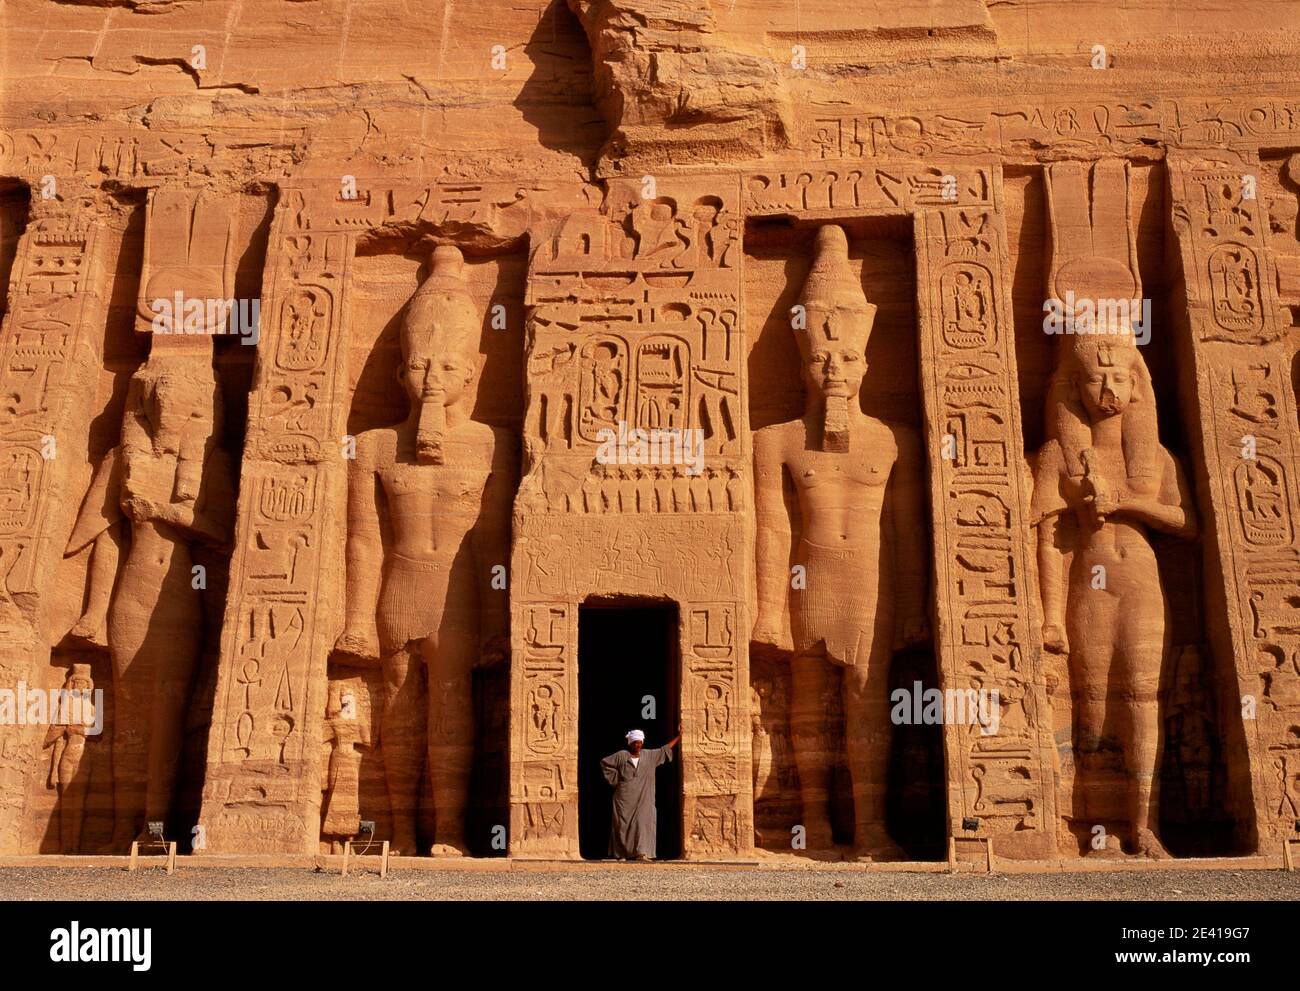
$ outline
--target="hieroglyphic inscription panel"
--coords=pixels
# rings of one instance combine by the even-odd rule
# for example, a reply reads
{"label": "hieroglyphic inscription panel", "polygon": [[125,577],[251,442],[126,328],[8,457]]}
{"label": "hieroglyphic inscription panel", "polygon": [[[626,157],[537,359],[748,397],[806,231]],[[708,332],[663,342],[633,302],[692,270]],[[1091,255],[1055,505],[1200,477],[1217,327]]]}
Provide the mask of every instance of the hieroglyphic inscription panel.
{"label": "hieroglyphic inscription panel", "polygon": [[1258,173],[1258,160],[1226,154],[1212,157],[1170,156],[1172,217],[1181,254],[1195,368],[1206,483],[1215,518],[1218,543],[1250,767],[1256,830],[1263,850],[1292,833],[1300,812],[1300,533],[1300,491],[1296,474],[1300,456],[1295,392],[1268,238],[1268,214],[1252,195],[1249,177]]}
{"label": "hieroglyphic inscription panel", "polygon": [[355,236],[345,231],[312,230],[301,192],[288,188],[277,210],[268,255],[261,335],[242,474],[236,536],[209,755],[202,816],[209,851],[313,852],[318,846],[321,793],[320,786],[326,660],[338,613],[331,576],[337,566],[342,529],[334,523],[342,512],[346,401],[346,300]]}
{"label": "hieroglyphic inscription panel", "polygon": [[1028,520],[1008,276],[1009,267],[997,169],[986,173],[990,200],[980,207],[925,208],[915,215],[920,350],[930,469],[937,605],[937,643],[944,688],[997,690],[1003,710],[996,733],[985,734],[979,724],[945,726],[950,830],[960,836],[963,818],[977,818],[1005,856],[1045,856],[1054,849],[1055,805],[1049,729],[1042,722],[1044,692],[1038,660],[1039,621],[1033,606],[1032,564],[1025,536]]}

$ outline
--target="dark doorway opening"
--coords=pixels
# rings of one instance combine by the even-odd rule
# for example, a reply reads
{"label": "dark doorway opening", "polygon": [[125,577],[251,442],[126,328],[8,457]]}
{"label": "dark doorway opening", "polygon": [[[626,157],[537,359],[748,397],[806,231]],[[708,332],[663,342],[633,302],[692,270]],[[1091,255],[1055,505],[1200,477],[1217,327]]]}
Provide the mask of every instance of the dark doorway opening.
{"label": "dark doorway opening", "polygon": [[[886,810],[887,827],[891,836],[912,860],[942,860],[946,855],[947,808],[942,724],[900,724],[892,727]],[[922,691],[940,687],[937,663],[933,649],[913,648],[894,655],[891,666],[890,698],[896,689],[903,688],[912,694],[919,682]]]}
{"label": "dark doorway opening", "polygon": [[[679,717],[678,611],[676,605],[617,600],[606,603],[588,603],[579,609],[578,667],[579,671],[579,835],[581,856],[586,859],[607,858],[613,792],[601,773],[600,759],[625,748],[625,733],[637,727],[646,733],[646,748],[658,748],[675,736]],[[658,769],[656,785],[657,831],[657,859],[673,859],[681,857],[681,769],[679,749],[672,762]],[[653,719],[645,714],[652,698]]]}

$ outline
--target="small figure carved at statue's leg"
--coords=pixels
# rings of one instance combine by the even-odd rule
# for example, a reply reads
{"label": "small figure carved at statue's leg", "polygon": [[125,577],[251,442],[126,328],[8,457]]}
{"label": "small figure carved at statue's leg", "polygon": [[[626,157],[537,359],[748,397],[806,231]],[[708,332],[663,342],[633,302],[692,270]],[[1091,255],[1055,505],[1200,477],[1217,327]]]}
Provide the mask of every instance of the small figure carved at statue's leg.
{"label": "small figure carved at statue's leg", "polygon": [[88,663],[73,664],[64,686],[67,695],[61,696],[61,705],[65,706],[62,721],[52,722],[44,746],[53,746],[48,783],[58,794],[59,852],[63,854],[79,853],[85,801],[89,788],[89,765],[83,768],[87,730],[100,720],[93,699],[94,686]]}

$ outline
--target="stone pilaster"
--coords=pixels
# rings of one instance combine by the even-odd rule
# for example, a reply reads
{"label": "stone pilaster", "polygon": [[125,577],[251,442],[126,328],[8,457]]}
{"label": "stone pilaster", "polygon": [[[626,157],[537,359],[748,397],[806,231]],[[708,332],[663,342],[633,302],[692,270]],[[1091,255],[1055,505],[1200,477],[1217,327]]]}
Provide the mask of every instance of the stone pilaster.
{"label": "stone pilaster", "polygon": [[[0,504],[0,687],[17,691],[21,685],[43,687],[53,633],[46,625],[43,607],[48,579],[56,572],[82,493],[75,488],[83,477],[100,368],[107,274],[105,264],[107,234],[101,204],[86,196],[67,200],[34,199],[32,215],[18,246],[0,338],[0,485],[4,489]],[[20,834],[27,791],[44,730],[41,726],[0,725],[0,854],[20,853]]]}
{"label": "stone pilaster", "polygon": [[346,368],[347,297],[356,234],[326,222],[313,225],[302,194],[284,189],[273,223],[264,278],[260,336],[241,477],[235,539],[200,824],[206,849],[215,853],[311,853],[318,850],[327,660],[340,623],[346,476],[344,454],[348,392]]}
{"label": "stone pilaster", "polygon": [[1216,549],[1223,593],[1211,596],[1211,608],[1226,611],[1220,624],[1230,641],[1217,645],[1234,658],[1240,708],[1230,699],[1222,709],[1225,718],[1241,718],[1252,797],[1239,796],[1238,818],[1253,819],[1260,850],[1275,854],[1282,836],[1292,836],[1300,813],[1300,592],[1300,478],[1300,437],[1297,432],[1297,406],[1282,308],[1277,296],[1276,266],[1268,242],[1269,217],[1263,203],[1251,196],[1260,165],[1250,156],[1215,151],[1211,161],[1191,153],[1169,155],[1171,213],[1181,259],[1198,410],[1201,471],[1197,482],[1207,500],[1205,545]]}
{"label": "stone pilaster", "polygon": [[[1051,856],[1055,848],[1056,812],[1051,730],[1040,658],[1041,630],[1034,599],[1037,594],[1029,533],[1029,518],[1010,292],[1010,266],[1001,201],[1001,172],[995,169],[979,187],[988,192],[984,203],[967,207],[922,207],[914,215],[920,347],[934,545],[937,655],[943,689],[998,691],[1003,710],[997,732],[985,736],[977,723],[944,726],[950,836],[992,837],[998,856],[1023,858]],[[961,826],[965,818],[980,820],[973,834]]]}

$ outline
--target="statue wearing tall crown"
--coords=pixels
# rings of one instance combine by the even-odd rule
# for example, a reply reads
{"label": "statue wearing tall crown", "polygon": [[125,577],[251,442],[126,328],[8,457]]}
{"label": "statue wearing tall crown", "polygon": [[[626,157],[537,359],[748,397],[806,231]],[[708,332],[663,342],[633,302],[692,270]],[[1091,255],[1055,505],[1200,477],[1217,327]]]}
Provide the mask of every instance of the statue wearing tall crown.
{"label": "statue wearing tall crown", "polygon": [[755,432],[758,612],[752,641],[792,650],[790,724],[809,852],[831,850],[830,790],[833,762],[826,716],[831,692],[842,691],[848,764],[852,783],[855,827],[853,854],[860,859],[889,859],[902,856],[885,827],[886,782],[891,734],[888,693],[889,666],[894,649],[927,640],[926,599],[928,570],[922,492],[922,454],[916,431],[868,417],[859,400],[867,366],[865,353],[875,314],[849,264],[847,235],[839,225],[825,225],[817,233],[815,258],[792,319],[801,352],[806,404],[803,417]]}
{"label": "statue wearing tall crown", "polygon": [[399,379],[410,400],[409,416],[400,424],[359,434],[349,476],[345,628],[334,648],[344,661],[363,664],[379,659],[384,678],[379,735],[393,820],[393,850],[414,855],[422,766],[427,767],[435,818],[433,856],[465,855],[465,826],[474,744],[472,673],[476,666],[505,658],[508,606],[503,570],[509,562],[509,522],[517,467],[513,441],[507,431],[471,420],[480,324],[466,286],[463,257],[457,248],[443,245],[434,249],[430,273],[410,302],[402,322]]}

